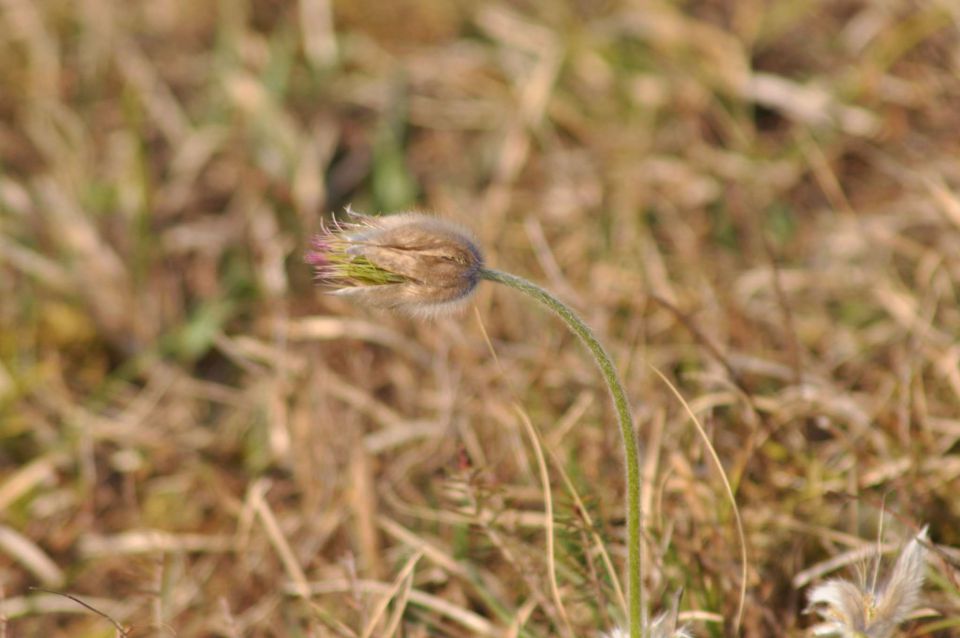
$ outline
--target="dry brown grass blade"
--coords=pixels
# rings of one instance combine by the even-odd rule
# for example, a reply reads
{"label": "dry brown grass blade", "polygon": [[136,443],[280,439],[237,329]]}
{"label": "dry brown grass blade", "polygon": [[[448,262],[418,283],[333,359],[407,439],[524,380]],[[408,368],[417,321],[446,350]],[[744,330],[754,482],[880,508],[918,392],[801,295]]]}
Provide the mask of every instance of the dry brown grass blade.
{"label": "dry brown grass blade", "polygon": [[600,535],[597,531],[593,520],[587,508],[569,475],[564,468],[563,464],[551,447],[546,446],[546,450],[551,457],[554,467],[561,477],[568,492],[572,497],[580,515],[588,529],[595,550],[600,556],[617,599],[618,604],[625,616],[627,612],[627,604],[618,573]]}
{"label": "dry brown grass blade", "polygon": [[[549,477],[543,455],[544,441],[524,410],[516,403],[512,406],[522,422],[535,451],[546,508],[545,522],[546,526],[548,571],[552,597],[567,631],[572,631],[560,594],[556,576],[554,548],[552,496],[550,492]],[[591,536],[602,558],[622,610],[626,613],[627,605],[619,578],[608,553],[594,527],[588,511],[560,461],[548,445],[547,451],[560,474],[569,492],[573,497],[585,522],[589,526]],[[501,364],[478,311],[475,309],[476,319],[488,349],[496,365],[502,370]],[[573,408],[564,421],[570,425],[558,427],[554,434],[561,437],[564,431],[575,424],[579,409]],[[522,624],[516,619],[516,632]],[[586,399],[574,405],[588,403]],[[534,598],[528,604],[534,605]]]}
{"label": "dry brown grass blade", "polygon": [[89,534],[82,537],[78,548],[81,555],[89,559],[95,559],[118,555],[124,555],[185,552],[214,553],[234,552],[237,548],[234,539],[226,535],[180,534],[153,529],[151,530],[132,530],[119,534],[107,536]]}
{"label": "dry brown grass blade", "polygon": [[[412,588],[409,594],[409,602],[422,607],[439,615],[448,618],[478,636],[495,636],[500,635],[496,629],[495,625],[478,614],[458,606],[441,598]],[[311,595],[319,595],[357,591],[363,593],[382,594],[391,590],[393,585],[377,581],[365,580],[351,581],[343,579],[312,583],[309,590]],[[298,587],[292,583],[287,589],[292,593],[297,593]]]}
{"label": "dry brown grass blade", "polygon": [[541,438],[526,412],[518,405],[514,405],[514,410],[521,421],[527,434],[534,452],[537,464],[545,508],[544,517],[544,526],[546,537],[546,556],[548,577],[552,599],[563,624],[563,629],[566,635],[572,636],[573,632],[568,615],[561,596],[556,571],[555,538],[552,492],[546,463],[543,452]]}
{"label": "dry brown grass blade", "polygon": [[331,66],[336,60],[338,55],[336,37],[333,22],[333,12],[330,0],[299,0],[300,21],[305,54],[313,65],[321,69]]}
{"label": "dry brown grass blade", "polygon": [[815,564],[799,572],[793,576],[792,583],[795,588],[799,589],[830,573],[842,568],[853,565],[865,563],[870,557],[895,551],[899,546],[894,543],[886,543],[881,545],[863,542],[861,546],[837,554],[828,559]]}
{"label": "dry brown grass blade", "polygon": [[422,346],[396,332],[388,327],[360,319],[336,317],[318,317],[314,316],[289,320],[284,328],[287,338],[294,342],[316,340],[327,341],[349,339],[363,340],[393,348],[417,362],[428,366],[431,361],[431,356]]}
{"label": "dry brown grass blade", "polygon": [[503,638],[517,638],[517,637],[531,615],[538,605],[537,601],[533,599],[529,599],[520,606],[505,633]]}
{"label": "dry brown grass blade", "polygon": [[385,533],[415,550],[424,556],[430,561],[442,567],[448,573],[465,579],[469,576],[464,567],[445,551],[431,543],[424,538],[403,527],[391,519],[382,516],[378,519],[378,523]]}
{"label": "dry brown grass blade", "polygon": [[15,243],[0,235],[0,259],[16,270],[34,279],[45,287],[53,290],[65,292],[70,289],[70,278],[66,269],[55,261]]}
{"label": "dry brown grass blade", "polygon": [[710,456],[724,485],[725,492],[730,502],[735,519],[741,555],[740,590],[737,611],[733,625],[734,634],[739,633],[746,601],[748,563],[746,539],[738,504],[719,457],[710,439],[695,413],[685,399],[667,377],[655,367],[650,364],[650,367],[670,389],[690,417]]}
{"label": "dry brown grass blade", "polygon": [[409,595],[412,584],[413,571],[423,554],[418,552],[410,557],[398,573],[391,588],[385,592],[373,607],[368,621],[360,635],[360,638],[371,638],[379,625],[384,614],[391,601],[397,596],[398,592],[404,591],[403,601],[397,601],[397,609],[387,624],[388,627],[392,626],[394,628],[383,632],[384,636],[388,637],[392,635],[399,621],[399,614],[401,614]]}
{"label": "dry brown grass blade", "polygon": [[39,588],[31,588],[37,591],[43,592],[48,595],[61,596],[84,608],[88,611],[106,620],[113,625],[118,638],[128,638],[130,631],[104,611],[102,611],[90,603],[70,594],[51,591]]}
{"label": "dry brown grass blade", "polygon": [[391,614],[384,631],[385,638],[390,638],[397,633],[399,629],[408,605],[410,595],[413,585],[413,574],[411,573],[404,579],[402,587],[396,600],[395,607]]}
{"label": "dry brown grass blade", "polygon": [[262,524],[267,537],[278,556],[288,577],[294,584],[295,593],[304,598],[309,598],[309,584],[305,574],[282,530],[280,525],[265,498],[270,488],[270,482],[265,479],[259,479],[249,488],[248,495],[249,507]]}
{"label": "dry brown grass blade", "polygon": [[18,562],[27,569],[46,587],[59,587],[65,582],[65,576],[63,572],[51,558],[35,543],[21,533],[5,525],[0,525],[0,552]]}
{"label": "dry brown grass blade", "polygon": [[43,593],[26,596],[18,596],[4,599],[0,604],[0,616],[12,620],[32,614],[39,615],[51,613],[58,614],[84,614],[91,613],[107,619],[117,628],[120,624],[112,619],[124,617],[130,613],[130,606],[119,601],[93,597],[84,597],[82,600],[76,596],[42,590],[36,590]]}
{"label": "dry brown grass blade", "polygon": [[349,463],[350,487],[347,497],[352,517],[352,523],[356,541],[356,548],[362,560],[363,569],[375,576],[383,573],[384,569],[376,520],[376,488],[372,474],[371,460],[363,446],[355,446],[354,454]]}
{"label": "dry brown grass blade", "polygon": [[42,483],[54,479],[57,468],[67,460],[67,455],[58,452],[39,457],[21,467],[12,474],[6,477],[0,485],[0,512],[4,511],[14,502]]}

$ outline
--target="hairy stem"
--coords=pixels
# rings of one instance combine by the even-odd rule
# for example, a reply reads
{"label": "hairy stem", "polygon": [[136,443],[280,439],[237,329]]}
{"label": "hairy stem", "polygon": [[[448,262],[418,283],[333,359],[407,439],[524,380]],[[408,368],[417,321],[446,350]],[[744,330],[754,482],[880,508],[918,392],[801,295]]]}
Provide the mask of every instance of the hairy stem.
{"label": "hairy stem", "polygon": [[630,638],[642,638],[642,629],[645,623],[645,605],[643,600],[640,525],[640,466],[632,415],[622,383],[610,356],[591,330],[572,309],[543,288],[523,278],[501,271],[483,268],[481,275],[484,279],[506,285],[531,296],[557,314],[580,339],[592,354],[604,378],[616,411],[624,449],[626,472],[626,479],[628,558],[628,610]]}

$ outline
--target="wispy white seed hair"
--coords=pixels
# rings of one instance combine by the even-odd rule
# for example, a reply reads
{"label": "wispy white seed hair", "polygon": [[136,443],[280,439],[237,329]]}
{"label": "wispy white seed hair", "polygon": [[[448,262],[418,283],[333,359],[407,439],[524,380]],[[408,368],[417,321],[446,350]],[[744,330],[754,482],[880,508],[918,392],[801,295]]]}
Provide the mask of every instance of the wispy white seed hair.
{"label": "wispy white seed hair", "polygon": [[819,614],[823,622],[813,628],[814,636],[838,636],[842,638],[891,638],[897,629],[918,606],[924,578],[926,556],[927,526],[903,548],[886,582],[856,585],[846,580],[836,579],[825,582],[812,589],[808,596],[809,608]]}

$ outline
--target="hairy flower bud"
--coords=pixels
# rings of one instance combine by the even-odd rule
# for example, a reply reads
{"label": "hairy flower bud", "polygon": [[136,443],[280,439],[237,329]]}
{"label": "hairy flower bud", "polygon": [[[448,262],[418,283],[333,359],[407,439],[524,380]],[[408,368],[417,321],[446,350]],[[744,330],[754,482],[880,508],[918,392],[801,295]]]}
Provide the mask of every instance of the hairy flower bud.
{"label": "hairy flower bud", "polygon": [[456,311],[465,305],[480,279],[483,259],[478,247],[466,232],[456,225],[424,214],[406,213],[377,217],[363,215],[347,210],[351,222],[337,221],[315,238],[305,260],[314,267],[317,280],[321,283],[333,287],[332,294],[347,296],[367,305],[397,310],[420,316],[434,316]]}

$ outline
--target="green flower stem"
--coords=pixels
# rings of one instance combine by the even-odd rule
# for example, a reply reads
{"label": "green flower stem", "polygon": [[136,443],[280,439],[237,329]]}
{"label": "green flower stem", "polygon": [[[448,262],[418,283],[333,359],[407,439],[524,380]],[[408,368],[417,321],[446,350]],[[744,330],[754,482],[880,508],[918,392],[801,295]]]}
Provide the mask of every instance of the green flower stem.
{"label": "green flower stem", "polygon": [[640,523],[640,466],[632,415],[623,386],[612,359],[592,331],[572,309],[543,288],[523,278],[504,272],[491,269],[482,269],[480,274],[483,279],[507,285],[532,297],[557,314],[580,339],[592,354],[604,378],[616,410],[625,454],[627,490],[628,584],[628,608],[630,638],[642,638],[642,629],[645,623],[642,578]]}

